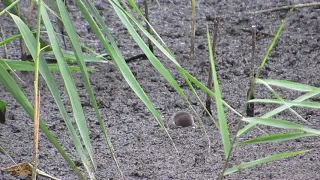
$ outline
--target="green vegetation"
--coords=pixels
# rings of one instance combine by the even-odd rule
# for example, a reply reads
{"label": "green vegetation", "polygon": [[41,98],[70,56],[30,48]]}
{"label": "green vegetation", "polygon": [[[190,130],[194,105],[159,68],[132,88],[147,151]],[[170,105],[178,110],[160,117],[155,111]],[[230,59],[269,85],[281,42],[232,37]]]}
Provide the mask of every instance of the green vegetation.
{"label": "green vegetation", "polygon": [[[88,129],[80,99],[74,80],[71,75],[71,71],[78,71],[82,73],[83,82],[88,93],[106,143],[109,149],[121,175],[122,175],[115,151],[100,113],[93,90],[90,84],[88,71],[95,70],[86,66],[86,62],[103,63],[109,61],[94,53],[86,55],[81,49],[90,49],[80,42],[63,0],[57,0],[55,5],[43,3],[38,10],[41,21],[35,29],[30,28],[26,21],[19,16],[18,9],[14,6],[20,1],[11,2],[7,0],[5,4],[8,7],[0,12],[0,16],[6,13],[10,15],[12,19],[19,29],[20,33],[4,39],[0,44],[3,46],[15,38],[22,38],[30,55],[34,61],[30,62],[6,59],[0,59],[0,81],[17,101],[23,107],[30,117],[34,116],[35,110],[16,81],[8,70],[29,71],[38,71],[46,83],[57,105],[78,153],[85,168],[85,172],[80,171],[48,128],[46,124],[40,119],[40,129],[65,159],[80,179],[85,179],[86,175],[91,179],[95,179],[94,172],[96,168],[96,160],[88,133]],[[259,77],[271,51],[275,45],[288,17],[284,19],[268,49],[255,77],[254,83],[263,85],[273,93],[276,99],[253,99],[248,102],[281,104],[283,105],[259,117],[247,118],[224,101],[220,95],[223,90],[219,86],[219,80],[217,75],[209,30],[207,28],[207,33],[209,52],[208,51],[212,72],[212,77],[214,85],[214,90],[209,89],[189,73],[177,62],[175,57],[149,22],[150,32],[142,25],[132,13],[121,5],[118,0],[110,0],[109,2],[128,32],[153,66],[181,96],[195,113],[202,124],[201,128],[207,134],[201,120],[201,116],[194,109],[185,93],[175,79],[143,40],[136,29],[150,40],[155,47],[174,64],[205,111],[208,112],[195,90],[195,86],[213,98],[216,103],[216,109],[218,122],[210,115],[212,121],[220,132],[221,138],[224,148],[225,160],[224,169],[221,170],[221,179],[227,175],[260,164],[308,152],[310,150],[302,150],[294,152],[286,152],[277,154],[248,162],[229,168],[229,161],[233,151],[233,147],[262,143],[287,141],[309,136],[316,136],[320,134],[319,130],[309,128],[305,126],[285,120],[276,119],[272,117],[287,109],[294,113],[301,120],[301,116],[290,107],[296,106],[308,108],[320,108],[319,103],[304,100],[320,94],[320,88],[282,80],[260,79]],[[113,36],[91,0],[75,0],[76,4],[97,38],[103,46],[113,62],[117,67],[132,90],[140,99],[152,114],[174,148],[178,151],[159,113],[132,73],[119,49]],[[240,136],[259,124],[262,125],[292,130],[288,132],[257,137],[242,141],[238,141]],[[60,96],[52,71],[58,71],[62,77],[76,123],[76,128],[72,124],[70,118]],[[63,28],[72,48],[71,53],[62,49],[48,12],[55,12],[54,16],[61,20]],[[238,131],[234,139],[230,138],[230,133],[225,114],[225,107],[238,116]],[[285,100],[270,86],[276,86],[307,93],[294,100]],[[129,0],[128,4],[145,22],[146,19],[133,0]],[[0,109],[1,123],[5,121],[6,104],[0,100]],[[52,64],[47,63],[46,55],[54,56],[56,63]],[[45,34],[49,39],[48,44],[41,44],[41,38]],[[76,62],[78,66],[70,66],[67,62]],[[45,30],[40,32],[40,26]],[[34,33],[40,35],[35,38]],[[194,19],[195,12],[192,11]],[[248,123],[245,127],[241,125]],[[49,8],[53,6],[55,10]],[[35,63],[39,63],[37,68]]]}

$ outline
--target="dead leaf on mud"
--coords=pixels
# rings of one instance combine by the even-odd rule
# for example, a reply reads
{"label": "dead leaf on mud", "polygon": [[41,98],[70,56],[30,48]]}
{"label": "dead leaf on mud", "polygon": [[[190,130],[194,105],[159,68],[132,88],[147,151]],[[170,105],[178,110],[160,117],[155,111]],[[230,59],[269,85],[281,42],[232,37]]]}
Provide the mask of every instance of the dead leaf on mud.
{"label": "dead leaf on mud", "polygon": [[[27,162],[23,162],[10,167],[1,169],[2,172],[5,173],[10,173],[16,175],[30,175],[32,174],[32,170],[33,166],[29,163]],[[60,180],[59,179],[49,175],[46,173],[37,169],[37,174],[43,176],[56,180]]]}

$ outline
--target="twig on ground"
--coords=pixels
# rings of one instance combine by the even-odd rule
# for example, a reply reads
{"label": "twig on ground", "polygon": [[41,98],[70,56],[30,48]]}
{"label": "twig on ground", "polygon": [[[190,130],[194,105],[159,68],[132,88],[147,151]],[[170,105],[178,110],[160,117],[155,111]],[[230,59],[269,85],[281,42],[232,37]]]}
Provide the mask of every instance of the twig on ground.
{"label": "twig on ground", "polygon": [[190,54],[193,59],[194,57],[194,52],[195,54],[194,50],[195,44],[194,46],[195,42],[195,38],[196,24],[196,0],[191,0],[191,10],[192,8],[191,17],[191,28],[190,45]]}
{"label": "twig on ground", "polygon": [[[250,70],[251,72],[249,86],[250,86],[247,93],[247,99],[248,101],[252,99],[254,99],[255,82],[255,72],[254,68],[255,60],[255,56],[256,38],[256,26],[252,26],[252,53]],[[252,117],[254,117],[254,103],[247,103],[246,110],[246,112],[247,116]]]}
{"label": "twig on ground", "polygon": [[[145,17],[148,22],[149,22],[149,23],[147,23],[146,22],[147,26],[146,24],[147,28],[147,33],[148,31],[151,35],[152,31],[151,33],[150,23],[149,25],[150,21],[149,17],[149,13],[148,0],[144,0],[145,12]],[[150,51],[153,53],[154,51],[153,45],[151,40],[148,38],[148,43]]]}
{"label": "twig on ground", "polygon": [[314,3],[298,4],[287,6],[285,6],[273,8],[262,10],[256,11],[251,13],[260,13],[271,12],[285,10],[289,10],[294,7],[297,8],[311,7],[314,6],[320,6],[320,2],[312,2]]}
{"label": "twig on ground", "polygon": [[[263,36],[263,38],[273,38],[276,36],[273,34],[267,33],[260,31],[256,31],[256,33],[258,37],[259,40],[259,36]],[[249,33],[250,33],[251,35],[252,31],[253,30],[244,28],[239,28],[239,30],[243,30],[241,31]]]}

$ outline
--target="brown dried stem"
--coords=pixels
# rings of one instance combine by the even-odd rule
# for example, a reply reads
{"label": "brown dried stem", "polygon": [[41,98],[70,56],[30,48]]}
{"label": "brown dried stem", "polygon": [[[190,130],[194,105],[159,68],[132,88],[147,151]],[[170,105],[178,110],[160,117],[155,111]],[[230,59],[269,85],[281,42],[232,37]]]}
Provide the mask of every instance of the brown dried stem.
{"label": "brown dried stem", "polygon": [[[213,39],[212,48],[213,56],[215,53],[215,52],[217,41],[219,29],[219,24],[220,20],[219,17],[217,17],[214,22],[214,35]],[[209,70],[209,72],[207,85],[208,89],[212,90],[213,89],[212,76],[212,70],[210,65]],[[211,108],[211,97],[208,93],[207,95],[206,102],[206,107],[208,111],[210,114],[211,115],[212,115]],[[205,112],[206,115],[210,115],[208,114]]]}
{"label": "brown dried stem", "polygon": [[311,7],[314,6],[320,6],[320,2],[312,2],[314,3],[298,4],[287,6],[285,6],[273,8],[257,11],[253,12],[254,13],[260,13],[271,12],[285,10],[289,10],[294,7],[297,8]]}

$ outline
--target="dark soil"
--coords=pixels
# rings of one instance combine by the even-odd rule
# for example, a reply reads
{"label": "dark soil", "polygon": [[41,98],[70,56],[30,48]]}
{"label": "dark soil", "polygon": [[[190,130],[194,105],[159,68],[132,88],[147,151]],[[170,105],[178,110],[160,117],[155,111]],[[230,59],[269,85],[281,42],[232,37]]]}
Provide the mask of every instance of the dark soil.
{"label": "dark soil", "polygon": [[[224,162],[224,154],[219,132],[207,117],[202,117],[211,142],[210,152],[207,138],[196,120],[197,128],[172,128],[168,130],[181,155],[177,155],[169,139],[157,124],[154,118],[144,105],[131,90],[114,64],[112,62],[105,64],[87,64],[91,67],[95,67],[97,71],[90,73],[92,85],[103,117],[114,146],[125,179],[192,179],[201,180],[216,179],[221,172]],[[247,12],[296,3],[296,1],[259,1],[241,0],[227,1],[201,0],[197,15],[197,21],[195,58],[189,58],[190,13],[190,1],[164,0],[159,7],[156,3],[151,4],[150,13],[151,23],[172,51],[180,64],[200,81],[206,85],[209,64],[206,34],[206,25],[213,27],[212,19],[216,16],[221,16],[220,30],[216,53],[216,63],[223,99],[239,112],[244,110],[249,81],[249,72],[251,53],[251,34],[241,30],[256,25],[260,31],[274,35],[288,11],[275,12],[253,15]],[[262,73],[263,78],[283,79],[320,87],[319,69],[320,65],[319,53],[320,49],[320,12],[319,7],[299,8],[290,17]],[[290,158],[261,165],[227,176],[226,179],[320,179],[319,137],[308,137],[300,140],[269,144],[253,145],[235,148],[231,160],[231,166],[281,152],[311,149],[311,152]],[[0,98],[7,103],[7,124],[0,124],[0,144],[17,163],[32,160],[32,120],[1,84]],[[192,113],[191,109],[146,59],[129,63],[131,70],[160,113],[166,125],[170,123],[172,114],[181,110]],[[97,179],[120,179],[120,175],[113,161],[97,122],[95,114],[89,103],[89,99],[78,73],[74,73],[88,125],[98,166],[96,173]],[[43,80],[41,80],[41,117],[68,153],[76,162],[80,161],[60,114]],[[77,179],[75,174],[57,151],[41,132],[40,143],[39,169],[60,179]],[[108,3],[100,1],[94,2],[105,18],[125,58],[140,54],[141,52]],[[84,43],[101,53],[106,53],[90,30],[88,24],[84,22],[79,10],[71,4],[74,23]],[[156,54],[184,89],[198,113],[203,114],[200,106],[172,62],[157,50]],[[24,83],[16,78],[31,102],[33,98],[33,73],[17,73]],[[297,112],[311,123],[313,128],[318,128],[320,114],[318,110],[296,108]],[[257,41],[257,50],[256,67],[258,67],[272,39],[259,37]],[[1,25],[7,37],[18,32],[10,16],[6,15],[0,18]],[[20,58],[19,41],[14,41],[8,45],[9,58]],[[294,99],[302,94],[276,88],[284,99]],[[256,98],[271,98],[271,93],[259,85],[255,93]],[[256,108],[256,116],[262,115],[276,106],[258,104]],[[8,157],[0,154],[0,168],[14,165]],[[56,72],[55,76],[60,88],[64,102],[68,102],[68,96],[63,90],[63,82]],[[252,128],[242,139],[264,135],[261,131]],[[275,117],[296,121],[297,117],[286,111]],[[29,179],[24,176],[16,176],[2,173],[2,179]],[[228,122],[232,122],[240,119],[231,112],[227,111]],[[270,135],[280,130],[268,127],[259,127]],[[235,134],[236,124],[231,124],[230,128],[231,134]],[[200,97],[205,101],[205,94],[199,90]],[[4,51],[1,47],[0,57],[4,57]],[[319,101],[319,95],[311,100]],[[216,115],[216,110],[214,105],[212,114]],[[306,3],[310,1],[298,1]]]}

